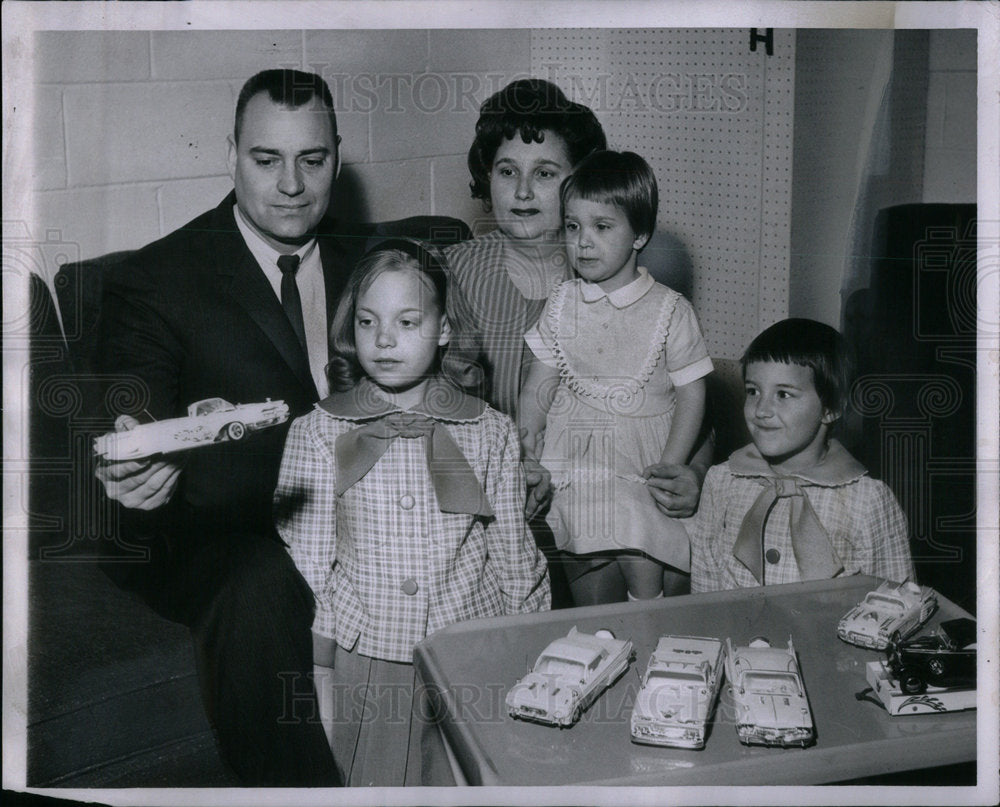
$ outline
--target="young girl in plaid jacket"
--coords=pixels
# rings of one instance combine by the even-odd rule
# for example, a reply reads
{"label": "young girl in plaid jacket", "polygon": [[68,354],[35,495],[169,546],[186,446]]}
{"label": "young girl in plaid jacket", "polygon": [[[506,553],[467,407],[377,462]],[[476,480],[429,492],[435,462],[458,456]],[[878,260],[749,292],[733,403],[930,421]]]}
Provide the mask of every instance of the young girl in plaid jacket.
{"label": "young girl in plaid jacket", "polygon": [[462,390],[478,384],[475,339],[455,328],[455,297],[445,266],[431,251],[415,241],[392,239],[378,245],[357,267],[333,319],[333,358],[328,369],[334,392],[290,428],[275,496],[275,525],[318,601],[314,627],[318,664],[327,669],[317,688],[336,760],[349,786],[419,784],[421,720],[410,720],[414,678],[412,655],[415,644],[434,631],[461,620],[548,609],[550,596],[546,565],[527,528],[524,516],[525,484],[513,421]]}
{"label": "young girl in plaid jacket", "polygon": [[727,462],[711,468],[706,477],[697,514],[690,523],[692,592],[701,592],[804,581],[860,573],[902,582],[915,580],[906,519],[890,488],[868,476],[867,471],[837,440],[830,438],[830,431],[845,409],[849,383],[846,354],[840,334],[830,326],[807,319],[786,319],[768,328],[753,340],[741,359],[746,390],[744,416],[753,442],[731,454]]}

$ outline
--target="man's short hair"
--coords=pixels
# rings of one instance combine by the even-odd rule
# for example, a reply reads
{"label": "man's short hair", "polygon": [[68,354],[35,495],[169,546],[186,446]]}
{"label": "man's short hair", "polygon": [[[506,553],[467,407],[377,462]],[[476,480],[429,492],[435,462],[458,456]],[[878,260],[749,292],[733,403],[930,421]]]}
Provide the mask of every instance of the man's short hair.
{"label": "man's short hair", "polygon": [[761,332],[750,344],[741,358],[742,371],[745,379],[747,365],[756,362],[772,362],[805,366],[812,369],[815,388],[822,404],[828,410],[840,417],[845,412],[852,375],[850,358],[843,338],[835,328],[817,321],[801,318],[790,318],[778,322]]}
{"label": "man's short hair", "polygon": [[317,74],[290,69],[269,69],[255,74],[242,87],[236,105],[234,128],[234,139],[238,144],[242,121],[246,106],[253,97],[263,92],[267,93],[273,103],[286,107],[295,108],[303,106],[318,98],[324,107],[328,109],[333,132],[335,139],[337,134],[337,124],[332,95],[325,80]]}
{"label": "man's short hair", "polygon": [[560,190],[560,198],[564,210],[568,198],[576,198],[616,206],[624,212],[634,233],[638,236],[652,236],[655,229],[658,206],[658,188],[653,170],[643,158],[633,152],[605,151],[594,152],[580,162],[573,174],[564,180]]}

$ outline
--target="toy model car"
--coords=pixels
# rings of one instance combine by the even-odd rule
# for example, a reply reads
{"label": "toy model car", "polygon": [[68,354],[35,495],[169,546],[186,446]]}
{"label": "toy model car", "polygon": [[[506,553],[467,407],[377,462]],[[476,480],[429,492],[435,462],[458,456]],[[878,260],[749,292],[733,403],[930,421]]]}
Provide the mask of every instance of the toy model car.
{"label": "toy model car", "polygon": [[918,629],[931,615],[937,607],[937,597],[932,589],[909,582],[898,585],[886,582],[865,596],[864,600],[843,616],[838,625],[837,634],[842,640],[859,646],[876,649],[886,649],[890,638],[895,632],[904,638]]}
{"label": "toy model car", "polygon": [[904,641],[897,639],[891,641],[888,653],[888,664],[891,674],[899,683],[900,689],[906,694],[913,695],[923,693],[929,685],[937,687],[972,689],[976,687],[976,663],[977,647],[974,621],[965,618],[941,622],[940,632]]}
{"label": "toy model car", "polygon": [[190,404],[187,417],[167,419],[151,423],[138,425],[127,431],[110,433],[94,438],[94,449],[97,456],[113,461],[139,459],[156,454],[175,452],[226,440],[239,441],[247,434],[287,421],[289,414],[288,406],[281,400],[235,406],[220,398],[210,398]]}
{"label": "toy model car", "polygon": [[707,722],[723,677],[723,645],[719,639],[694,637],[666,636],[660,638],[650,660],[631,715],[631,737],[634,742],[695,749],[704,747]]}
{"label": "toy model car", "polygon": [[539,656],[532,670],[512,687],[506,698],[507,711],[512,717],[564,727],[574,724],[591,703],[626,670],[633,654],[632,641],[618,640],[608,631],[599,631],[594,635],[581,633],[574,626],[566,636],[552,641]]}
{"label": "toy model car", "polygon": [[743,744],[787,747],[798,746],[805,747],[813,742],[815,735],[812,717],[799,669],[791,638],[786,649],[773,648],[765,638],[755,638],[748,646],[734,648],[727,638],[726,670],[736,709],[737,735]]}

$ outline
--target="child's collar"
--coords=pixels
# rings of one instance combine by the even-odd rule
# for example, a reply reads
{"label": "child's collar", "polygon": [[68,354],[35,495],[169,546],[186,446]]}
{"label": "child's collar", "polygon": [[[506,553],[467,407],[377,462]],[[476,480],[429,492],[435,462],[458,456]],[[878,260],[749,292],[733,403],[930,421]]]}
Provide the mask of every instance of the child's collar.
{"label": "child's collar", "polygon": [[799,479],[818,486],[835,487],[853,482],[867,474],[867,469],[857,460],[835,439],[830,439],[825,457],[817,464],[808,470],[790,474],[779,474],[773,470],[752,442],[731,454],[728,460],[729,470],[737,476],[756,476],[773,477],[786,476]]}
{"label": "child's collar", "polygon": [[580,280],[580,292],[584,301],[588,303],[594,303],[606,297],[615,308],[624,308],[636,302],[644,296],[655,283],[655,281],[644,267],[639,266],[637,269],[638,277],[624,286],[609,293],[603,291],[599,285],[584,280]]}
{"label": "child's collar", "polygon": [[377,386],[370,379],[364,378],[351,390],[332,394],[316,404],[318,408],[337,418],[360,421],[378,418],[394,412],[411,411],[444,421],[465,422],[474,421],[483,415],[486,405],[483,401],[467,394],[454,384],[441,376],[435,376],[428,380],[422,404],[410,410],[405,410],[385,398]]}

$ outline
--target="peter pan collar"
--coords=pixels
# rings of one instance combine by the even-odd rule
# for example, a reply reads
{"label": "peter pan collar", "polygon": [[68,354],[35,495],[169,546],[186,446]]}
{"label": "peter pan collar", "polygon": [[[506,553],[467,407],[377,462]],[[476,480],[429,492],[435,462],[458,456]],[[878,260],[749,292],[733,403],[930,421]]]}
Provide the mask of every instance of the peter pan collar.
{"label": "peter pan collar", "polygon": [[609,293],[604,292],[599,285],[582,280],[580,282],[581,298],[588,303],[594,303],[606,297],[613,306],[620,309],[628,306],[638,301],[653,287],[655,281],[644,267],[637,267],[638,277],[627,285]]}
{"label": "peter pan collar", "polygon": [[[867,469],[859,462],[835,439],[830,439],[826,454],[819,464],[805,472],[783,475],[815,485],[826,487],[837,487],[854,482],[867,474]],[[751,443],[732,453],[728,460],[729,469],[735,475],[739,476],[775,478],[779,476],[766,462],[754,444]]]}
{"label": "peter pan collar", "polygon": [[358,421],[371,420],[396,412],[411,411],[439,420],[453,422],[471,422],[481,417],[487,405],[481,400],[467,394],[454,384],[443,377],[436,376],[428,380],[423,402],[412,410],[404,410],[386,399],[375,384],[367,378],[363,379],[351,390],[332,394],[316,404],[317,408],[337,418]]}

